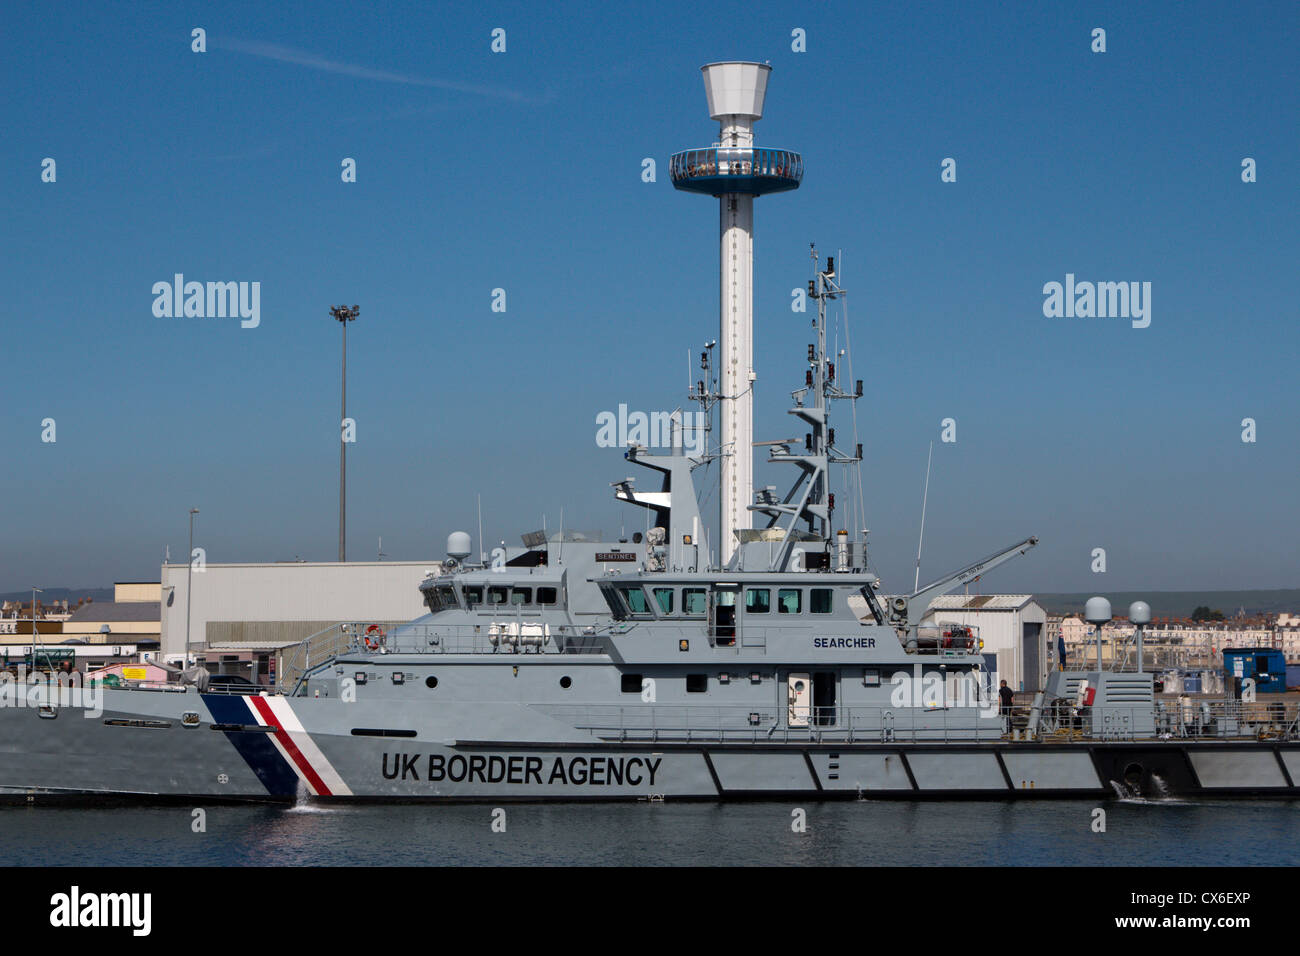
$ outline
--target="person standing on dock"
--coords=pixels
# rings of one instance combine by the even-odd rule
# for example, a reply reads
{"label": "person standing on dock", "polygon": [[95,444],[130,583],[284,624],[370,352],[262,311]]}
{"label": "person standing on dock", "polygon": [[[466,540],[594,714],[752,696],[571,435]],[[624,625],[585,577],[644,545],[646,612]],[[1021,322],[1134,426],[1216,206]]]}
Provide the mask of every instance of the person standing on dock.
{"label": "person standing on dock", "polygon": [[1000,684],[999,694],[1000,700],[1000,713],[1006,720],[1007,733],[1011,733],[1011,715],[1014,693],[1009,687],[1006,680],[1002,680]]}

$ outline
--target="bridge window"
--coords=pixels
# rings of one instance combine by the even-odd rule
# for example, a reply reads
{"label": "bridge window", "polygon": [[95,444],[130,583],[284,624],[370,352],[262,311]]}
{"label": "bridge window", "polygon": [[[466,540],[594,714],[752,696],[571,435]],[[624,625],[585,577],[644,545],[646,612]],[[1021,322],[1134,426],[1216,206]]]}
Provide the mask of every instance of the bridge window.
{"label": "bridge window", "polygon": [[684,588],[682,605],[684,614],[691,616],[705,616],[707,608],[706,590],[702,588]]}
{"label": "bridge window", "polygon": [[778,592],[778,612],[784,614],[788,613],[796,614],[801,612],[801,599],[802,591],[799,589],[780,589]]}
{"label": "bridge window", "polygon": [[527,587],[516,587],[512,589],[511,598],[512,605],[522,605],[531,604],[532,594],[532,589]]}
{"label": "bridge window", "polygon": [[548,605],[553,605],[557,603],[557,589],[554,587],[537,587],[537,604],[545,606]]}
{"label": "bridge window", "polygon": [[707,692],[708,688],[707,674],[688,674],[686,677],[686,690],[690,693],[702,693]]}
{"label": "bridge window", "polygon": [[654,588],[653,593],[659,605],[660,610],[665,614],[672,614],[674,603],[674,590],[671,588]]}
{"label": "bridge window", "polygon": [[431,612],[436,613],[445,609],[458,607],[455,588],[450,585],[444,585],[425,590],[425,603]]}
{"label": "bridge window", "polygon": [[650,610],[644,590],[639,586],[624,586],[619,588],[630,614],[650,615]]}
{"label": "bridge window", "polygon": [[501,586],[493,586],[488,588],[488,605],[504,605],[507,601],[509,588]]}
{"label": "bridge window", "polygon": [[810,597],[810,612],[816,614],[827,614],[832,612],[832,590],[828,588],[814,588],[809,591]]}
{"label": "bridge window", "polygon": [[467,586],[463,588],[463,594],[465,599],[466,605],[471,607],[483,603],[483,588],[480,586]]}
{"label": "bridge window", "polygon": [[770,589],[762,588],[751,588],[746,590],[746,598],[745,605],[747,613],[758,614],[764,614],[770,612]]}

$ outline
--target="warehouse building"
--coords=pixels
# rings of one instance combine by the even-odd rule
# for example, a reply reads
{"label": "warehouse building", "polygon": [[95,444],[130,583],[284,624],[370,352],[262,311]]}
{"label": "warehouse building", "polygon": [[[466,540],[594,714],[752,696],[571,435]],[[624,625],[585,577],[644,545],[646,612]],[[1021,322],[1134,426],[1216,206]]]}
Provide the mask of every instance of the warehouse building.
{"label": "warehouse building", "polygon": [[[389,627],[425,614],[419,584],[429,574],[441,570],[441,561],[387,562],[299,562],[208,564],[191,572],[186,564],[163,564],[161,575],[161,657],[165,663],[182,664],[187,660],[187,613],[190,659],[205,665],[210,672],[243,676],[256,683],[270,682],[283,667],[279,652],[341,622],[367,622]],[[192,599],[187,602],[187,586],[192,579]]]}

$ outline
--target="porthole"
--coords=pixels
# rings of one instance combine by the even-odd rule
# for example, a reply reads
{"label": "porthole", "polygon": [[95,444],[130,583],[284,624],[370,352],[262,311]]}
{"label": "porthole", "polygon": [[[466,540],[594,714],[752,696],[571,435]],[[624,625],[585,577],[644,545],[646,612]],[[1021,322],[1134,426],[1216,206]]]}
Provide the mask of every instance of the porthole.
{"label": "porthole", "polygon": [[561,677],[559,682],[561,687],[567,689],[572,686],[572,680],[570,676],[566,675]]}
{"label": "porthole", "polygon": [[436,676],[428,676],[425,681],[426,687],[432,689],[437,687],[438,681]]}

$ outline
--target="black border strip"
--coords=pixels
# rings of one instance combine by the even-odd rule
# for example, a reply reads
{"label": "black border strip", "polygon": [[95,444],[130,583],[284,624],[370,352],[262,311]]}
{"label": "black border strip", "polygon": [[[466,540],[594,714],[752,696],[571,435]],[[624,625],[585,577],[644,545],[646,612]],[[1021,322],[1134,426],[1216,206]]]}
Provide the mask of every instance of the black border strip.
{"label": "black border strip", "polygon": [[719,796],[725,796],[725,791],[721,784],[709,752],[706,748],[705,750],[700,751],[703,757],[707,768]]}
{"label": "black border strip", "polygon": [[811,757],[807,750],[802,751],[806,765],[814,783],[816,791],[820,792],[824,790],[823,786],[812,762]]}
{"label": "black border strip", "polygon": [[1008,789],[1014,791],[1016,788],[1003,759],[1003,751],[997,749],[994,754]]}
{"label": "black border strip", "polygon": [[1285,781],[1288,787],[1294,788],[1295,784],[1291,775],[1282,756],[1281,746],[1275,745],[1272,749],[1275,757],[1281,769]]}
{"label": "black border strip", "polygon": [[1089,743],[1086,747],[1086,751],[1092,763],[1094,771],[1098,781],[1098,787],[1104,792],[1110,792],[1110,786],[1108,777],[1103,773],[1098,760],[1095,747]]}
{"label": "black border strip", "polygon": [[905,752],[901,750],[895,752],[899,757],[911,785],[913,792],[920,792],[920,789],[916,781]]}
{"label": "black border strip", "polygon": [[1194,764],[1191,758],[1191,754],[1186,746],[1181,746],[1179,749],[1189,772],[1190,778],[1197,789],[1201,791],[1205,789],[1195,769]]}

